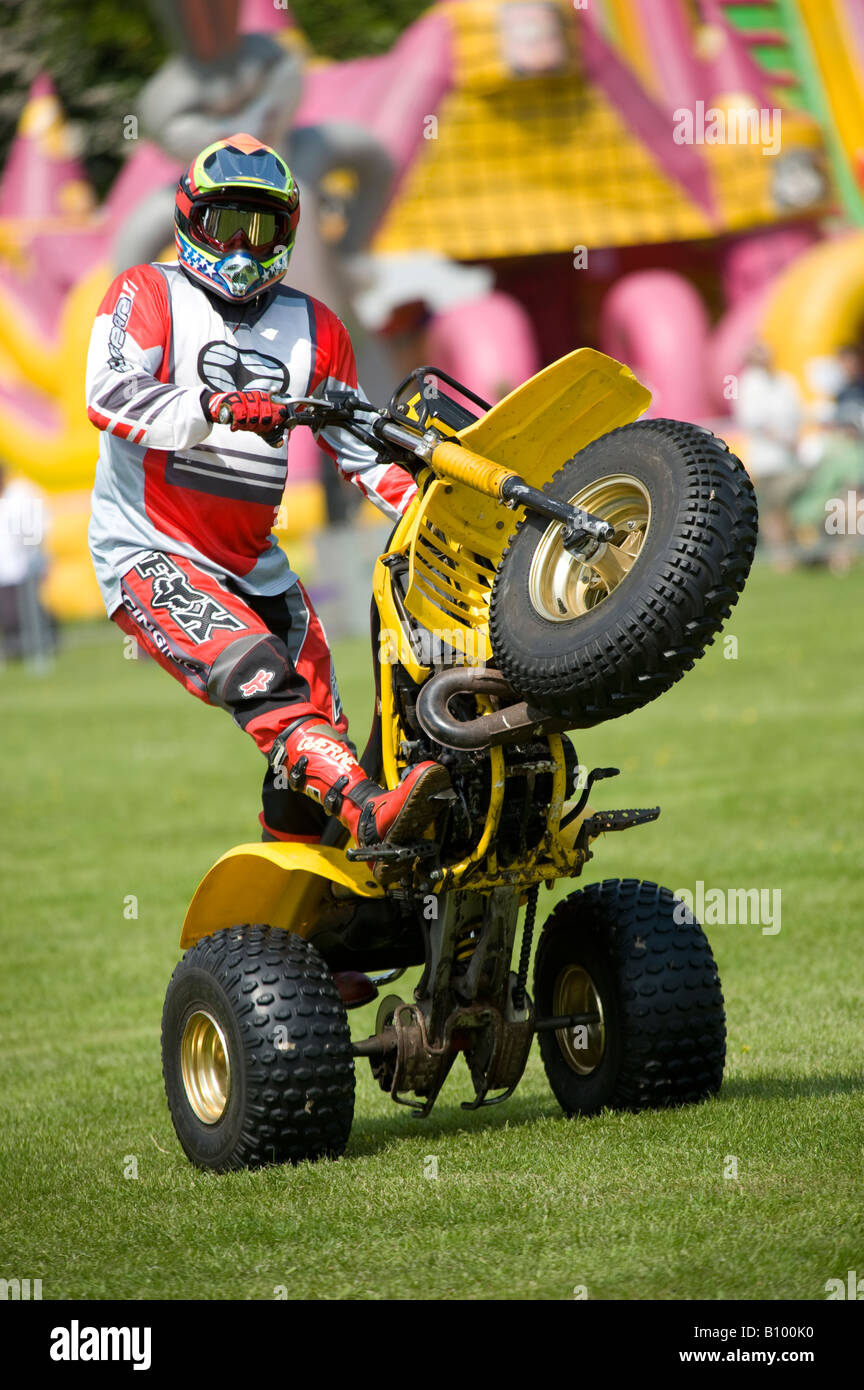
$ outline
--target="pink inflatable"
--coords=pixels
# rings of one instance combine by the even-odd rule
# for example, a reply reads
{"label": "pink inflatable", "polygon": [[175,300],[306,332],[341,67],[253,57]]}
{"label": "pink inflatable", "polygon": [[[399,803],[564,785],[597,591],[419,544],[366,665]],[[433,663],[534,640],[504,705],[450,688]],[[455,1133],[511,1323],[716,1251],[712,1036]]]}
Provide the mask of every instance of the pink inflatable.
{"label": "pink inflatable", "polygon": [[682,276],[671,271],[654,269],[626,274],[611,289],[603,302],[600,326],[602,351],[629,365],[637,377],[652,391],[653,401],[650,413],[654,416],[694,420],[712,413],[706,378],[706,351],[709,323],[706,307],[696,288]]}
{"label": "pink inflatable", "polygon": [[532,324],[525,309],[509,296],[496,290],[485,295],[439,312],[432,321],[427,334],[426,360],[462,381],[484,399],[494,403],[539,370],[542,365]]}
{"label": "pink inflatable", "polygon": [[740,373],[749,350],[759,337],[767,305],[782,272],[820,238],[818,228],[807,224],[796,226],[769,228],[735,238],[725,249],[722,260],[723,285],[728,308],[709,337],[706,357],[708,390],[714,411],[722,414],[729,413],[735,387],[731,379]]}

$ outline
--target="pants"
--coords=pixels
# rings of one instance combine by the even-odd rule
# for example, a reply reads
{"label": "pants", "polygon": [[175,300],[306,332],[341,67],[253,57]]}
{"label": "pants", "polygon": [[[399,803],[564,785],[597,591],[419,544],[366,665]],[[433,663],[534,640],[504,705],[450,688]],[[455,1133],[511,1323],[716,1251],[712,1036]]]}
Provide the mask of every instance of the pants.
{"label": "pants", "polygon": [[[281,730],[307,714],[345,734],[349,725],[342,708],[327,638],[303,587],[299,583],[279,595],[265,598],[244,593],[231,579],[210,574],[183,557],[153,551],[122,577],[122,602],[111,618],[189,691],[208,704],[225,708],[267,756]],[[327,818],[322,808],[300,792],[276,785],[269,767],[262,788],[261,825],[276,839],[313,840],[319,837]]]}
{"label": "pants", "polygon": [[57,648],[57,623],[41,602],[37,577],[32,576],[16,585],[0,585],[0,659],[15,659],[36,658],[52,654]]}

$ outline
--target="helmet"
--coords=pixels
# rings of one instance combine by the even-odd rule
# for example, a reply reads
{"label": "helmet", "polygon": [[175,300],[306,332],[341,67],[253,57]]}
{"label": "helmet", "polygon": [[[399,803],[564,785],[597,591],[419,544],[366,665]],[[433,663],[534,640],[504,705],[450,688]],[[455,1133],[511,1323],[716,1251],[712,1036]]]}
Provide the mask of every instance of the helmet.
{"label": "helmet", "polygon": [[175,240],[180,265],[190,279],[232,302],[248,301],[284,277],[294,244],[299,217],[299,190],[287,165],[273,149],[247,134],[236,134],[204,148],[180,179],[175,200]]}

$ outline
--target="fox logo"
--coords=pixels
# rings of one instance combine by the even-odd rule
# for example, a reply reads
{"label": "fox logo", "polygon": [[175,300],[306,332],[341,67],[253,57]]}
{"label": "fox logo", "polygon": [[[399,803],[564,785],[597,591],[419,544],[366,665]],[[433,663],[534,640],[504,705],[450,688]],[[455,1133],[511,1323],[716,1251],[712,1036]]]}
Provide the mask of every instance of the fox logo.
{"label": "fox logo", "polygon": [[134,567],[137,574],[143,578],[151,578],[153,582],[151,605],[153,609],[166,609],[177,626],[198,646],[209,642],[214,630],[237,631],[243,628],[243,622],[220,603],[214,595],[194,588],[186,574],[167,556],[154,552]]}
{"label": "fox logo", "polygon": [[248,681],[240,685],[240,689],[244,697],[248,698],[257,693],[265,693],[273,680],[275,672],[271,670],[266,670],[262,668]]}

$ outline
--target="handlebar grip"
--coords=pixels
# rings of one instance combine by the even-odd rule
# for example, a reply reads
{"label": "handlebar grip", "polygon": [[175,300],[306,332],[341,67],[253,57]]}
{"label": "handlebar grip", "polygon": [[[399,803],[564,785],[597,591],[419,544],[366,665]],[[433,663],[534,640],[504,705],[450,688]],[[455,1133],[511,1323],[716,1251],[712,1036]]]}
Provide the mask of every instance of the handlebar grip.
{"label": "handlebar grip", "polygon": [[231,409],[227,404],[223,404],[220,408],[218,415],[218,423],[225,425],[229,425],[233,422],[233,417]]}

